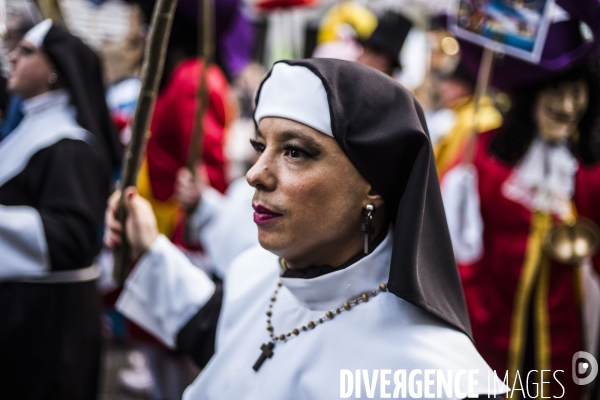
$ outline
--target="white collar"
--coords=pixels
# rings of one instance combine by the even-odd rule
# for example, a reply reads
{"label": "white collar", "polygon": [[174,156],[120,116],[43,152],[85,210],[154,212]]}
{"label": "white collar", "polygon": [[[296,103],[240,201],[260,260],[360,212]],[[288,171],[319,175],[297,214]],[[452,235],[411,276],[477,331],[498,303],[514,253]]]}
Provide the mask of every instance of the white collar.
{"label": "white collar", "polygon": [[89,133],[80,126],[75,119],[75,109],[68,106],[69,96],[65,90],[55,90],[26,100],[24,105],[25,117],[9,136],[0,143],[0,187],[26,168],[30,158],[37,152],[54,144],[63,139],[87,140]]}
{"label": "white collar", "polygon": [[22,112],[27,116],[38,114],[50,109],[54,109],[60,107],[65,107],[69,105],[70,99],[69,93],[64,89],[59,89],[47,92],[23,101]]}
{"label": "white collar", "polygon": [[538,136],[533,141],[523,158],[517,165],[502,187],[502,194],[507,198],[521,204],[529,210],[549,213],[557,215],[562,218],[567,218],[571,212],[571,201],[575,188],[575,174],[578,168],[578,163],[565,144],[553,144],[549,143]]}
{"label": "white collar", "polygon": [[294,278],[281,278],[282,283],[302,305],[312,310],[327,310],[339,307],[345,302],[355,298],[365,293],[378,289],[380,284],[388,282],[393,241],[393,235],[391,226],[385,238],[374,251],[347,268],[310,279]]}

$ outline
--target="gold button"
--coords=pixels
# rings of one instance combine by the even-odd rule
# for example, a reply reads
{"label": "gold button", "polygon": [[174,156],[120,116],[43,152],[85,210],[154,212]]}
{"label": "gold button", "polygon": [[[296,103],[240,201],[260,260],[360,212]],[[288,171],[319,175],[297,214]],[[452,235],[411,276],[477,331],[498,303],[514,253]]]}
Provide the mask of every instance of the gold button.
{"label": "gold button", "polygon": [[380,290],[382,291],[386,291],[387,289],[387,288],[386,284],[383,283],[379,285]]}
{"label": "gold button", "polygon": [[368,300],[368,295],[365,293],[364,292],[361,296],[362,300],[365,302],[369,301]]}
{"label": "gold button", "polygon": [[331,311],[327,311],[326,313],[326,317],[330,319],[334,318],[333,317],[333,313]]}
{"label": "gold button", "polygon": [[299,335],[299,333],[300,333],[298,329],[294,328],[292,331],[293,334],[295,335]]}
{"label": "gold button", "polygon": [[349,302],[345,302],[343,305],[343,306],[346,310],[350,310],[351,306],[350,306]]}
{"label": "gold button", "polygon": [[315,324],[313,321],[311,321],[307,324],[309,328],[314,329],[316,325]]}

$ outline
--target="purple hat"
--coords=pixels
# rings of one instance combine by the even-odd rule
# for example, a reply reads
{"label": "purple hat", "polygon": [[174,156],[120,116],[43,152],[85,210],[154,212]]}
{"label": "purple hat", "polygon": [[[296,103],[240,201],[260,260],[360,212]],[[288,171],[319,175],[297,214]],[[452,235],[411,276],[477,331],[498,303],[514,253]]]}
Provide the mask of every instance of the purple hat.
{"label": "purple hat", "polygon": [[[552,23],[549,27],[546,41],[539,64],[533,64],[507,55],[495,62],[491,80],[492,86],[504,91],[511,93],[523,88],[548,82],[559,77],[572,68],[582,64],[591,58],[597,58],[599,53],[600,36],[600,0],[559,0],[555,2],[571,16],[569,20]],[[482,46],[460,39],[463,61],[466,67],[473,73],[477,74],[482,54]],[[587,24],[591,30],[593,37],[592,41],[585,41],[582,37],[580,26],[581,21]]]}

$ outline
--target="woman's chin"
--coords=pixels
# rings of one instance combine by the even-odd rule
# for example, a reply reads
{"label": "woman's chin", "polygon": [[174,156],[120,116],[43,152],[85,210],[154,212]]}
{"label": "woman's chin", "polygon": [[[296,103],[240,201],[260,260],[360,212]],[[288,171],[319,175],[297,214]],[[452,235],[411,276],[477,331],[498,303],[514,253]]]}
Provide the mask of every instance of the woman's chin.
{"label": "woman's chin", "polygon": [[265,249],[281,257],[286,257],[282,256],[287,253],[286,250],[289,249],[293,241],[286,239],[286,235],[280,232],[270,232],[263,229],[259,225],[258,236],[258,240],[261,246]]}

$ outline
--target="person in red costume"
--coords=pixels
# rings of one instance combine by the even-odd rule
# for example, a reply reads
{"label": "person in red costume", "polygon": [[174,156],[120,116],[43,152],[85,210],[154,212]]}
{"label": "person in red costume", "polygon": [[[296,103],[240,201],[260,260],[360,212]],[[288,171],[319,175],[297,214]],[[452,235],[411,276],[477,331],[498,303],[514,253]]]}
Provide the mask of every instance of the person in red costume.
{"label": "person in red costume", "polygon": [[[150,126],[150,136],[147,144],[146,155],[140,174],[138,185],[141,195],[149,200],[157,217],[159,230],[177,244],[187,246],[181,234],[185,210],[181,210],[173,195],[177,172],[180,169],[186,167],[197,105],[196,95],[204,63],[197,55],[198,47],[196,43],[197,35],[195,21],[189,21],[179,9],[176,14],[165,60],[165,67]],[[208,111],[203,121],[204,138],[202,143],[197,144],[202,150],[200,155],[202,166],[206,171],[210,185],[223,193],[228,185],[225,169],[224,142],[227,125],[232,118],[232,109],[229,99],[229,87],[226,77],[218,65],[214,63],[207,72],[209,99]],[[151,13],[153,1],[142,3],[142,8],[149,17]]]}
{"label": "person in red costume", "polygon": [[[551,259],[543,244],[551,228],[583,216],[600,226],[600,119],[600,73],[598,66],[600,27],[600,2],[593,0],[570,1],[558,0],[550,15],[551,21],[540,62],[533,64],[507,56],[493,68],[491,85],[513,95],[512,106],[499,129],[479,136],[473,162],[460,164],[446,174],[442,183],[445,209],[467,303],[475,342],[479,351],[501,378],[505,375],[512,390],[508,398],[557,398],[581,400],[590,388],[575,382],[573,376],[580,378],[590,375],[589,371],[582,376],[578,366],[586,366],[578,353],[584,351],[597,356],[598,331],[600,312],[600,256],[596,256],[577,266],[563,264]],[[462,57],[468,67],[475,71],[481,52],[474,44],[461,43]],[[583,22],[592,34],[586,40],[580,33]]]}
{"label": "person in red costume", "polygon": [[555,262],[544,252],[543,242],[550,229],[572,218],[574,208],[577,215],[585,217],[600,225],[600,133],[597,128],[600,105],[600,75],[596,65],[583,65],[548,83],[523,90],[517,97],[503,127],[480,136],[472,165],[459,165],[449,172],[442,183],[446,210],[477,348],[500,377],[506,376],[514,398],[540,398],[546,396],[577,400],[583,398],[585,387],[576,385],[571,376],[573,356],[580,351],[595,353],[600,299],[600,255],[578,267]]}
{"label": "person in red costume", "polygon": [[[181,61],[175,68],[158,96],[151,124],[151,135],[148,141],[145,162],[141,171],[139,185],[141,194],[150,200],[159,221],[160,231],[176,242],[180,241],[179,228],[181,221],[173,195],[177,171],[186,166],[196,109],[196,93],[203,64],[197,57]],[[204,138],[202,145],[202,163],[205,167],[211,186],[223,193],[227,187],[223,149],[224,136],[229,117],[228,93],[229,87],[224,75],[214,64],[208,69],[209,108],[203,122]]]}

